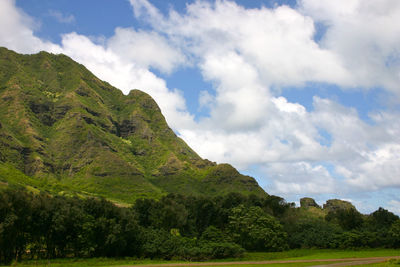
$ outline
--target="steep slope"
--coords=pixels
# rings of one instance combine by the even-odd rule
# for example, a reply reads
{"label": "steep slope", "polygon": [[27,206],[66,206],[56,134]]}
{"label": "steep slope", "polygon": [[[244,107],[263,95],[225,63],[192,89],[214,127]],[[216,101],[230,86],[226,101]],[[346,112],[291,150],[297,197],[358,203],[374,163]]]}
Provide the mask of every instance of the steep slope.
{"label": "steep slope", "polygon": [[266,194],[251,177],[241,175],[234,168],[227,164],[219,165],[202,159],[182,140],[169,128],[158,106],[150,96],[138,90],[133,90],[127,95],[123,95],[121,91],[98,79],[83,66],[64,55],[54,55],[44,52],[33,55],[20,55],[4,48],[0,48],[0,176],[1,186],[14,183],[58,193],[92,195],[100,195],[120,202],[130,202],[139,197],[158,197],[168,192],[199,195],[213,195],[231,192],[252,193],[259,195]]}

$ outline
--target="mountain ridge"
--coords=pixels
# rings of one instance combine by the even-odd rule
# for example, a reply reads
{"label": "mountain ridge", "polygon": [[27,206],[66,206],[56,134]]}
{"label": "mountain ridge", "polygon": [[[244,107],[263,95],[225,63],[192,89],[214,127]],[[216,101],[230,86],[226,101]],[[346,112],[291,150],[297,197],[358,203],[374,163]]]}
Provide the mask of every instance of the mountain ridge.
{"label": "mountain ridge", "polygon": [[241,174],[229,164],[217,164],[203,159],[170,129],[156,102],[148,94],[135,89],[125,96],[120,90],[97,78],[82,65],[77,63],[65,55],[55,55],[45,52],[29,55],[18,54],[5,48],[0,48],[0,179],[3,183],[20,184],[29,187],[33,190],[46,190],[57,193],[103,196],[116,201],[131,203],[136,199],[142,197],[159,197],[170,192],[197,195],[215,195],[237,192],[244,194],[266,195],[253,178]]}

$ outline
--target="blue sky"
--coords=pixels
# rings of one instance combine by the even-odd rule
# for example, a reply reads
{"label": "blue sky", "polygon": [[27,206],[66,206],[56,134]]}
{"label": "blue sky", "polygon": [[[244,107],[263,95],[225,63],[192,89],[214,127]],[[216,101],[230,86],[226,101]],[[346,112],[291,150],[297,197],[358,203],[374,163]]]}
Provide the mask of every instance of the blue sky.
{"label": "blue sky", "polygon": [[242,0],[230,1],[100,0],[3,0],[0,4],[0,45],[22,53],[35,53],[41,50],[66,54],[84,65],[96,75],[127,93],[134,88],[141,89],[155,98],[168,122],[175,132],[203,157],[220,163],[228,162],[244,173],[254,176],[268,193],[279,195],[296,202],[303,196],[313,197],[321,204],[331,198],[351,200],[361,212],[368,213],[382,206],[400,215],[400,123],[399,119],[400,73],[400,27],[397,22],[400,15],[400,2],[396,0],[379,1],[343,0],[338,1],[322,0]]}

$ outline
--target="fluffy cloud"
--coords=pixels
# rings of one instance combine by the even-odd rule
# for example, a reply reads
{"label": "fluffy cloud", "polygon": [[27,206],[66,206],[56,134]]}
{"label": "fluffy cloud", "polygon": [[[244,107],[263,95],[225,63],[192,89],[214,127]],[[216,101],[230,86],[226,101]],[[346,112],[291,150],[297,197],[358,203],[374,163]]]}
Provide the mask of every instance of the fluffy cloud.
{"label": "fluffy cloud", "polygon": [[[322,159],[326,151],[326,147],[322,146],[318,141],[319,133],[311,122],[310,115],[303,106],[289,102],[283,97],[266,99],[267,112],[260,119],[259,128],[244,127],[236,129],[225,125],[230,121],[217,123],[225,118],[214,116],[209,118],[205,118],[200,121],[196,128],[180,130],[180,134],[192,145],[195,150],[205,157],[211,157],[213,160],[230,162],[242,168],[254,164],[266,164],[271,162],[284,161],[291,162],[305,160],[313,161]],[[245,94],[241,99],[246,98]],[[255,98],[254,102],[259,101]],[[244,121],[246,116],[243,116]]]}
{"label": "fluffy cloud", "polygon": [[34,21],[21,10],[15,7],[15,0],[4,0],[0,2],[0,45],[12,49],[21,53],[35,53],[41,50],[44,50],[57,53],[61,51],[58,46],[49,42],[44,41],[34,35],[33,30],[35,26]]}
{"label": "fluffy cloud", "polygon": [[[217,1],[213,4],[205,1],[199,1],[187,6],[187,14],[181,15],[171,11],[170,16],[164,19],[159,12],[154,12],[154,7],[150,8],[148,2],[143,0],[131,0],[136,15],[140,16],[148,20],[154,28],[175,38],[179,44],[184,46],[185,50],[199,57],[199,60],[203,62],[203,71],[207,71],[207,61],[222,55],[236,53],[257,70],[258,79],[268,85],[299,85],[308,80],[330,82],[348,79],[348,74],[337,57],[328,50],[320,48],[313,40],[315,30],[313,22],[309,17],[303,15],[297,11],[286,6],[280,6],[275,9],[269,9],[265,8],[248,10],[232,2],[226,1]],[[143,11],[148,9],[147,14]]]}
{"label": "fluffy cloud", "polygon": [[[166,18],[146,0],[131,0],[136,16],[149,21],[153,28],[170,36],[188,51],[198,56],[202,62],[212,55],[224,55],[228,52],[236,52],[256,69],[263,84],[280,87],[285,86],[301,85],[306,81],[334,83],[346,87],[368,89],[372,87],[381,86],[390,91],[400,95],[400,58],[399,54],[400,38],[400,27],[397,20],[400,15],[400,3],[396,0],[373,1],[353,0],[330,1],[326,0],[300,0],[298,10],[285,6],[278,6],[273,9],[264,8],[254,9],[246,9],[230,1],[217,1],[213,3],[206,1],[198,1],[187,6],[187,13],[183,15],[172,11]],[[316,23],[323,26],[324,33],[317,33],[315,27]],[[319,42],[314,41],[316,34],[323,34]]]}
{"label": "fluffy cloud", "polygon": [[398,21],[400,14],[400,2],[396,0],[369,1],[359,0],[342,0],[338,1],[320,0],[301,0],[300,3],[302,13],[311,17],[316,22],[320,23],[326,27],[326,32],[320,42],[321,47],[330,51],[339,57],[341,62],[351,76],[351,79],[345,83],[338,83],[344,85],[369,87],[382,86],[400,96],[400,56],[399,52],[400,42],[400,27]]}
{"label": "fluffy cloud", "polygon": [[265,170],[266,173],[275,176],[273,183],[271,188],[272,192],[276,192],[287,195],[294,194],[303,194],[306,192],[313,195],[318,194],[337,192],[338,188],[337,183],[324,166],[316,164],[314,166],[306,162],[297,162],[295,163],[273,163],[268,165]]}
{"label": "fluffy cloud", "polygon": [[186,62],[184,55],[169,45],[166,39],[156,32],[152,32],[136,31],[131,28],[117,28],[115,31],[115,35],[107,41],[107,46],[117,54],[121,56],[122,59],[128,62],[134,62],[142,67],[147,68],[151,67],[159,69],[164,72],[169,73],[176,67]]}
{"label": "fluffy cloud", "polygon": [[346,108],[326,99],[315,98],[314,101],[315,110],[312,115],[314,123],[328,130],[332,135],[332,143],[328,151],[330,160],[335,163],[337,173],[346,178],[349,185],[368,190],[375,190],[386,187],[400,187],[400,182],[398,178],[400,175],[400,160],[399,156],[400,152],[400,131],[399,122],[395,117],[399,116],[398,112],[394,114],[381,113],[370,115],[373,122],[372,126],[360,120],[355,110],[351,108]]}

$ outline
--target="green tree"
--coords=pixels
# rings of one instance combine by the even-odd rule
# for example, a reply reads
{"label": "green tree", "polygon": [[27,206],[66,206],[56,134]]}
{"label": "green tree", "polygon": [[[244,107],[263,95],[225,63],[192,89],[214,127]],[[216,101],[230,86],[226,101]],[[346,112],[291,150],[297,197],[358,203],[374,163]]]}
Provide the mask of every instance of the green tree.
{"label": "green tree", "polygon": [[387,229],[391,227],[391,226],[395,221],[399,220],[399,217],[391,212],[381,207],[379,209],[369,215],[369,220],[368,220],[370,225],[374,230],[378,229],[387,228]]}
{"label": "green tree", "polygon": [[396,248],[399,248],[400,246],[400,219],[396,221],[391,225],[391,227],[389,231],[389,235],[391,236],[392,240],[392,246]]}
{"label": "green tree", "polygon": [[229,235],[224,234],[221,230],[213,226],[210,226],[204,230],[200,238],[200,240],[205,241],[213,242],[217,242],[232,241],[230,240],[229,239]]}
{"label": "green tree", "polygon": [[231,210],[231,216],[229,216],[229,229],[235,242],[239,244],[245,249],[253,251],[280,251],[287,248],[287,243],[286,241],[287,235],[283,230],[282,225],[273,217],[263,212],[263,210],[259,207],[253,207],[247,208],[243,205],[239,205]]}
{"label": "green tree", "polygon": [[322,219],[305,218],[296,223],[290,227],[288,234],[288,242],[291,248],[335,248],[337,245],[337,237],[342,231],[339,226],[327,222]]}
{"label": "green tree", "polygon": [[151,218],[152,211],[156,205],[156,201],[153,199],[137,199],[133,207],[132,207],[134,211],[137,215],[139,224],[144,227],[150,227],[152,223]]}
{"label": "green tree", "polygon": [[193,222],[195,230],[197,233],[202,234],[205,229],[211,225],[217,225],[218,223],[217,221],[220,215],[219,210],[217,206],[213,200],[209,198],[198,198],[196,201],[194,206],[190,217],[194,219]]}
{"label": "green tree", "polygon": [[262,205],[263,209],[273,216],[280,217],[284,215],[287,210],[294,207],[295,203],[287,203],[283,198],[276,196],[272,195],[268,195],[264,200]]}
{"label": "green tree", "polygon": [[342,228],[344,230],[351,230],[356,229],[362,226],[363,222],[364,222],[363,217],[356,209],[351,208],[349,209],[340,209],[335,211],[331,211],[327,214],[326,219],[327,221],[332,222],[339,224]]}
{"label": "green tree", "polygon": [[26,250],[26,247],[30,238],[30,233],[29,229],[31,221],[31,204],[32,194],[18,188],[13,190],[12,188],[0,193],[0,257],[0,261],[7,263],[14,259],[19,260]]}

